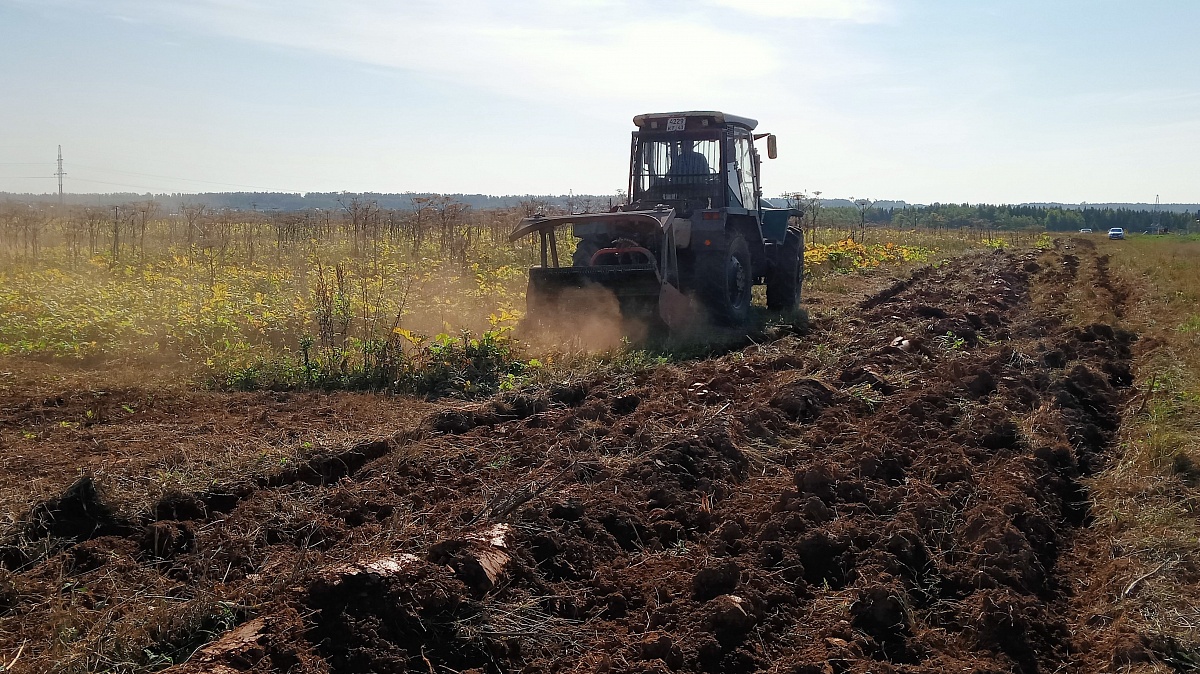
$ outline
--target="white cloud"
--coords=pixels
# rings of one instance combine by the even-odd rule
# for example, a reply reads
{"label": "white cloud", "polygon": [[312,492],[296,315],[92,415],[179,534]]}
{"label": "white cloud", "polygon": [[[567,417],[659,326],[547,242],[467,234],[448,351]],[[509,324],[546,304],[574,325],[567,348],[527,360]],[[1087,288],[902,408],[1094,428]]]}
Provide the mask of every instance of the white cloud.
{"label": "white cloud", "polygon": [[512,96],[569,99],[574,102],[596,100],[644,101],[697,91],[748,92],[780,68],[780,53],[759,35],[730,29],[703,13],[669,14],[626,0],[536,0],[502,5],[484,0],[445,2],[366,0],[351,3],[328,0],[66,0],[114,15],[295,49],[314,51],[369,64],[406,70]]}

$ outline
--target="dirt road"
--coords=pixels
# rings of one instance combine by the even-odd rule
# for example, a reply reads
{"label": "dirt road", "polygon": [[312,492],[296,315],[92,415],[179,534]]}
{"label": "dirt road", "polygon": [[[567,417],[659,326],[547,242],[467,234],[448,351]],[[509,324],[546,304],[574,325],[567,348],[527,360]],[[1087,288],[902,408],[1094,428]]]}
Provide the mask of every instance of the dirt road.
{"label": "dirt road", "polygon": [[430,414],[417,426],[306,462],[292,462],[255,481],[225,480],[204,489],[167,494],[140,517],[109,507],[87,479],[15,519],[0,550],[0,633],[7,648],[27,643],[21,662],[81,671],[151,669],[192,657],[171,672],[635,671],[776,672],[1091,672],[1155,658],[1144,642],[1095,634],[1068,606],[1086,568],[1063,568],[1060,559],[1089,520],[1088,497],[1079,480],[1104,466],[1120,421],[1119,407],[1130,382],[1134,335],[1108,325],[1068,326],[1060,306],[1073,284],[1089,283],[1118,316],[1122,299],[1094,248],[1066,246],[1042,253],[984,252],[925,269],[845,310],[824,314],[808,331],[704,361],[664,366],[610,380],[577,380]]}

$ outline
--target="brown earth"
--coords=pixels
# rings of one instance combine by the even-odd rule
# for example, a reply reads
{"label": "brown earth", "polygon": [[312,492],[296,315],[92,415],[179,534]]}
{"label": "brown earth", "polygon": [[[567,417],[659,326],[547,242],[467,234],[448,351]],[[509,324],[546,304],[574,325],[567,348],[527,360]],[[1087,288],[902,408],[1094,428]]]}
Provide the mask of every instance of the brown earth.
{"label": "brown earth", "polygon": [[[306,393],[284,428],[304,422],[304,407],[325,400],[332,420],[345,415],[387,435],[294,459],[256,479],[228,477],[206,486],[144,492],[88,476],[12,517],[0,541],[0,652],[18,653],[13,671],[147,671],[189,659],[171,672],[766,671],[805,674],[849,672],[1097,672],[1159,662],[1155,644],[1070,611],[1088,564],[1060,564],[1090,520],[1084,479],[1108,461],[1131,375],[1133,334],[1111,325],[1070,326],[1057,306],[1073,284],[1097,284],[1114,309],[1124,300],[1095,249],[1066,246],[1042,253],[981,253],[923,269],[851,306],[827,311],[802,335],[790,335],[714,358],[506,394],[481,405],[433,410],[418,424],[378,413],[355,417],[351,404]],[[271,394],[222,398],[212,404],[270,407]],[[156,465],[152,451],[120,471]],[[279,429],[255,426],[240,433],[270,435]],[[26,401],[52,425],[55,414]]]}

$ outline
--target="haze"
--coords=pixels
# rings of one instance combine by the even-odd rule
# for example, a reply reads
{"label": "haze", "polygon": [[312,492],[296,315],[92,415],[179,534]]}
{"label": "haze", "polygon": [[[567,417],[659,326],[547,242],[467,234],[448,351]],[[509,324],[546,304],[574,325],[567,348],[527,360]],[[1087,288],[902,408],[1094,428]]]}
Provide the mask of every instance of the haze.
{"label": "haze", "polygon": [[0,0],[0,192],[52,192],[56,145],[63,145],[68,192],[331,191],[414,191],[514,194],[610,193],[624,187],[632,115],[649,111],[716,109],[756,118],[780,139],[780,158],[766,164],[766,195],[799,190],[916,202],[1146,201],[1200,202],[1200,45],[1190,34],[1200,22],[1200,4],[1184,0],[1151,2],[979,2],[912,0],[667,0],[651,3],[616,0],[411,1]]}

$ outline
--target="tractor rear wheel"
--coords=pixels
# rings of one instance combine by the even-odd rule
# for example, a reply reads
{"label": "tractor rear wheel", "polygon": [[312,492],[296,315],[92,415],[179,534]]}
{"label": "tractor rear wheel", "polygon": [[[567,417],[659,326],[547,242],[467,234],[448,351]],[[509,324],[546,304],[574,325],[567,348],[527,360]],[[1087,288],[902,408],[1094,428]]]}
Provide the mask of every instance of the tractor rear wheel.
{"label": "tractor rear wheel", "polygon": [[793,311],[799,307],[803,278],[803,252],[804,248],[803,233],[790,228],[786,234],[784,242],[780,248],[771,276],[767,280],[766,296],[768,309],[776,311]]}
{"label": "tractor rear wheel", "polygon": [[753,279],[750,250],[742,234],[735,232],[728,235],[724,250],[698,252],[696,256],[695,281],[698,295],[715,323],[731,326],[744,324],[749,316]]}

